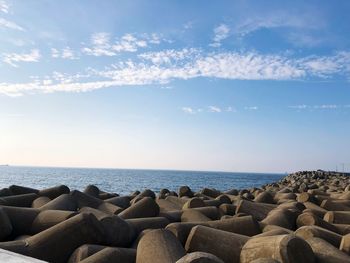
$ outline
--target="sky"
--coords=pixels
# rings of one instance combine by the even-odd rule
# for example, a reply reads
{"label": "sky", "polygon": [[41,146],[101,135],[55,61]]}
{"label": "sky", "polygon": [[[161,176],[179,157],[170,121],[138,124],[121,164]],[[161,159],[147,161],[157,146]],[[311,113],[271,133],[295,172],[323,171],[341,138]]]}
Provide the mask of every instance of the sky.
{"label": "sky", "polygon": [[79,0],[73,1],[25,0],[0,0],[0,164],[44,166],[167,169],[254,172],[290,172],[309,169],[350,170],[350,16],[350,1],[217,1],[121,0],[117,1]]}

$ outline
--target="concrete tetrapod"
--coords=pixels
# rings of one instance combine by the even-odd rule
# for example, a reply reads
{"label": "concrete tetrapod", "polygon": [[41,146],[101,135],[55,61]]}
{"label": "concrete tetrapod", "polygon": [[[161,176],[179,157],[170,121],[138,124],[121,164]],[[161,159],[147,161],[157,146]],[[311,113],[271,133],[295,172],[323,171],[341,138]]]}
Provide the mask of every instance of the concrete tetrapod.
{"label": "concrete tetrapod", "polygon": [[27,187],[16,185],[12,185],[8,187],[10,188],[9,189],[13,196],[14,195],[20,195],[24,194],[35,193],[37,194],[39,191],[39,190]]}
{"label": "concrete tetrapod", "polygon": [[68,194],[70,193],[70,189],[65,185],[60,185],[53,187],[44,189],[39,191],[39,196],[45,196],[51,198],[49,199],[54,199],[58,197],[63,194]]}
{"label": "concrete tetrapod", "polygon": [[180,197],[186,196],[191,198],[193,197],[193,193],[191,189],[189,188],[191,187],[185,186],[181,186],[178,191],[179,198]]}
{"label": "concrete tetrapod", "polygon": [[278,208],[269,212],[266,218],[260,222],[264,223],[262,224],[271,225],[275,225],[286,228],[291,230],[295,230],[296,228],[296,224],[295,224],[298,214],[291,211],[287,209],[282,209]]}
{"label": "concrete tetrapod", "polygon": [[39,233],[25,240],[0,243],[0,247],[15,252],[54,263],[66,262],[75,249],[82,245],[87,243],[94,244],[98,244],[103,240],[104,232],[101,225],[94,215],[90,214],[80,214]]}
{"label": "concrete tetrapod", "polygon": [[178,211],[182,210],[182,206],[180,206],[174,203],[164,199],[156,199],[156,203],[159,205],[161,213],[162,212],[174,211]]}
{"label": "concrete tetrapod", "polygon": [[179,222],[175,222],[177,223],[172,223],[166,226],[166,229],[172,232],[180,242],[183,245],[181,246],[185,246],[186,241],[189,234],[192,228],[200,224],[200,221],[199,223],[193,222],[194,223],[188,222],[189,223]]}
{"label": "concrete tetrapod", "polygon": [[168,219],[163,217],[150,217],[148,218],[140,218],[126,219],[125,221],[134,229],[135,233],[135,235],[139,235],[143,230],[148,229],[157,229],[164,228],[170,223]]}
{"label": "concrete tetrapod", "polygon": [[246,242],[242,249],[240,257],[240,263],[248,263],[256,259],[263,258],[272,258],[282,263],[310,263],[315,262],[315,257],[313,252],[311,248],[306,241],[300,238],[290,234],[288,235],[282,235],[262,237],[256,237],[252,238]]}
{"label": "concrete tetrapod", "polygon": [[78,214],[77,213],[77,212],[58,210],[44,210],[37,215],[32,223],[30,233],[32,234],[36,234],[51,227],[68,219]]}
{"label": "concrete tetrapod", "polygon": [[191,209],[188,209],[184,210],[181,216],[181,221],[184,222],[206,222],[211,220],[211,219],[204,215],[204,214],[197,210]]}
{"label": "concrete tetrapod", "polygon": [[1,209],[0,207],[0,241],[4,240],[7,237],[12,233],[13,228],[10,220],[8,216],[2,207]]}
{"label": "concrete tetrapod", "polygon": [[232,204],[228,204],[224,203],[220,205],[219,208],[222,213],[226,215],[230,215],[233,216],[235,214],[236,206]]}
{"label": "concrete tetrapod", "polygon": [[99,195],[100,191],[98,187],[94,185],[90,185],[86,186],[86,187],[83,192],[84,193],[88,195],[92,196],[96,198],[99,198]]}
{"label": "concrete tetrapod", "polygon": [[32,203],[31,207],[34,208],[39,208],[51,201],[51,199],[45,196],[41,196],[41,197],[36,198]]}
{"label": "concrete tetrapod", "polygon": [[130,198],[126,196],[119,196],[115,197],[109,198],[105,200],[104,201],[115,205],[124,209],[129,207],[130,205]]}
{"label": "concrete tetrapod", "polygon": [[217,207],[213,206],[210,206],[206,207],[202,207],[194,208],[192,209],[200,212],[209,218],[213,220],[217,220],[221,218],[222,214],[221,214],[219,209]]}
{"label": "concrete tetrapod", "polygon": [[146,229],[142,231],[142,233],[141,231],[137,237],[133,242],[133,243],[130,248],[138,249],[137,248],[138,244],[142,237],[147,233],[154,230],[155,229]]}
{"label": "concrete tetrapod", "polygon": [[257,237],[270,236],[283,235],[287,234],[291,234],[290,231],[287,230],[283,228],[279,228],[281,229],[276,229],[268,231],[265,231],[262,233],[254,236],[254,238]]}
{"label": "concrete tetrapod", "polygon": [[15,237],[18,236],[27,234],[31,234],[30,231],[33,222],[36,217],[40,212],[40,210],[32,208],[17,207],[3,206],[2,205],[2,209],[6,214],[11,222],[12,228],[11,236]]}
{"label": "concrete tetrapod", "polygon": [[242,248],[244,244],[248,241],[249,237],[212,228],[198,225],[198,226],[193,227],[187,239],[186,243],[185,248],[187,252],[193,252],[200,251],[209,253],[213,254],[218,257],[226,263],[232,262],[233,263],[239,262],[240,254]]}
{"label": "concrete tetrapod", "polygon": [[135,249],[125,248],[107,247],[96,253],[81,261],[79,262],[84,263],[109,263],[113,262],[118,263],[134,263],[136,258],[136,251]]}
{"label": "concrete tetrapod", "polygon": [[222,220],[218,220],[205,222],[190,222],[172,223],[167,226],[166,229],[170,230],[180,241],[184,246],[191,229],[195,226],[201,225],[225,231],[247,236],[253,236],[261,233],[258,222],[251,216],[245,216],[243,217],[239,217]]}
{"label": "concrete tetrapod", "polygon": [[164,217],[168,219],[170,223],[175,222],[180,222],[181,220],[181,218],[183,211],[179,211],[181,210],[177,211],[171,211],[161,212],[159,213],[159,217]]}
{"label": "concrete tetrapod", "polygon": [[[303,203],[307,209],[311,210],[313,214],[314,214],[320,217],[321,218],[323,218],[324,214],[328,211],[327,210],[311,202],[306,202],[304,203]],[[305,212],[304,210],[303,212]]]}
{"label": "concrete tetrapod", "polygon": [[78,206],[76,201],[74,197],[73,197],[69,194],[62,194],[51,201],[40,207],[40,209],[41,211],[46,210],[58,210],[73,211],[77,211]]}
{"label": "concrete tetrapod", "polygon": [[333,211],[350,211],[350,206],[346,205],[342,203],[337,202],[336,200],[332,200],[328,199],[329,200],[323,200],[321,204],[321,207],[328,210]]}
{"label": "concrete tetrapod", "polygon": [[280,263],[280,262],[274,259],[270,258],[258,258],[260,259],[256,259],[250,262],[251,263]]}
{"label": "concrete tetrapod", "polygon": [[239,217],[222,220],[218,220],[206,222],[206,224],[204,225],[214,228],[230,232],[247,236],[253,236],[257,234],[261,233],[261,231],[258,222],[251,216],[242,216],[244,217]]}
{"label": "concrete tetrapod", "polygon": [[150,197],[145,197],[126,209],[119,214],[119,218],[120,217],[124,219],[136,218],[153,217],[157,216],[159,213],[159,207],[155,200]]}
{"label": "concrete tetrapod", "polygon": [[315,255],[317,262],[318,263],[341,263],[350,262],[350,256],[341,251],[324,240],[319,238],[311,238],[307,240],[307,241],[311,247]]}
{"label": "concrete tetrapod", "polygon": [[347,234],[342,237],[341,243],[339,249],[348,255],[350,255],[350,234]]}
{"label": "concrete tetrapod", "polygon": [[329,223],[315,215],[310,213],[301,213],[303,214],[299,215],[296,222],[298,227],[305,226],[312,226],[312,225],[321,227],[330,231],[334,232],[338,232],[338,230],[333,224]]}
{"label": "concrete tetrapod", "polygon": [[10,206],[17,207],[31,207],[32,203],[38,196],[36,193],[30,193],[26,194],[14,195],[2,197],[0,199],[0,205]]}
{"label": "concrete tetrapod", "polygon": [[182,209],[186,209],[193,208],[202,207],[206,206],[205,202],[201,199],[197,197],[195,197],[190,199],[183,205]]}
{"label": "concrete tetrapod", "polygon": [[325,240],[336,247],[339,247],[342,237],[342,236],[336,233],[320,227],[316,226],[304,226],[299,228],[295,231],[295,235],[296,235],[304,239],[304,240],[308,240],[309,238],[316,237],[321,238]]}
{"label": "concrete tetrapod", "polygon": [[101,243],[105,245],[125,247],[129,246],[136,236],[136,234],[134,230],[126,221],[115,215],[107,214],[99,210],[89,207],[85,207],[79,210],[82,213],[90,213],[94,215],[98,220],[100,222],[105,234]]}
{"label": "concrete tetrapod", "polygon": [[85,244],[77,248],[71,255],[67,263],[75,263],[79,262],[105,248],[107,246],[89,244]]}
{"label": "concrete tetrapod", "polygon": [[224,261],[223,261],[214,255],[209,253],[203,252],[194,252],[187,254],[176,262],[177,263],[224,263]]}
{"label": "concrete tetrapod", "polygon": [[147,232],[141,239],[138,244],[137,250],[136,263],[173,263],[185,255],[185,251],[181,244],[177,239],[170,231],[162,229],[158,229]]}
{"label": "concrete tetrapod", "polygon": [[255,218],[260,221],[264,219],[268,214],[269,212],[277,207],[277,205],[262,203],[257,203],[249,201],[244,200],[240,200],[237,205],[236,212],[236,214],[241,213],[243,213],[251,215]]}
{"label": "concrete tetrapod", "polygon": [[328,211],[324,216],[324,220],[330,223],[337,224],[350,224],[350,211]]}

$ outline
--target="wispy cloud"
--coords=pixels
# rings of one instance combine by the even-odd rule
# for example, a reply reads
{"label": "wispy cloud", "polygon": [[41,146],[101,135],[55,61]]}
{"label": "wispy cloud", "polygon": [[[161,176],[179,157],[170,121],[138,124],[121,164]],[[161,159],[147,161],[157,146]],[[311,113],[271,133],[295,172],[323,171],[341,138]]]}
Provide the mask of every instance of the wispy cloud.
{"label": "wispy cloud", "polygon": [[78,59],[78,58],[75,54],[73,50],[69,47],[64,47],[60,52],[59,50],[55,48],[51,48],[51,56],[54,58],[71,59]]}
{"label": "wispy cloud", "polygon": [[299,110],[332,110],[345,108],[349,108],[350,106],[350,105],[346,105],[330,104],[313,105],[309,105],[301,104],[300,105],[296,105],[288,106],[288,108]]}
{"label": "wispy cloud", "polygon": [[158,35],[153,33],[152,35],[144,34],[140,37],[134,35],[129,33],[124,35],[120,38],[115,40],[112,40],[111,34],[104,32],[100,32],[92,35],[91,38],[91,45],[82,48],[82,52],[88,55],[99,56],[114,56],[121,52],[136,52],[140,48],[145,48],[149,46],[147,45],[154,44],[160,44],[162,40]]}
{"label": "wispy cloud", "polygon": [[188,114],[209,113],[212,113],[237,112],[237,110],[230,106],[226,107],[223,107],[210,105],[203,108],[184,107],[181,108],[182,111]]}
{"label": "wispy cloud", "polygon": [[256,106],[247,106],[243,108],[246,110],[258,110],[258,107]]}
{"label": "wispy cloud", "polygon": [[223,110],[219,107],[215,106],[208,106],[208,112],[217,113],[223,112],[221,111]]}
{"label": "wispy cloud", "polygon": [[0,12],[7,13],[9,12],[9,6],[7,2],[3,0],[0,0]]}
{"label": "wispy cloud", "polygon": [[159,88],[165,90],[171,90],[175,88],[171,86],[163,86]]}
{"label": "wispy cloud", "polygon": [[15,30],[24,31],[25,31],[23,27],[20,26],[14,22],[8,20],[4,18],[0,18],[0,28],[2,27]]}
{"label": "wispy cloud", "polygon": [[225,108],[225,111],[228,112],[236,112],[238,111],[234,108],[230,106],[229,106]]}
{"label": "wispy cloud", "polygon": [[[25,31],[25,29],[16,23],[7,19],[8,18],[0,17],[0,29],[3,28],[15,30],[21,31]],[[10,13],[10,5],[5,1],[4,0],[0,0],[0,14],[2,13],[6,15]]]}
{"label": "wispy cloud", "polygon": [[256,10],[248,10],[249,13],[242,18],[237,20],[231,27],[231,33],[239,39],[242,39],[251,35],[261,30],[268,30],[278,34],[291,44],[297,47],[305,46],[310,47],[316,46],[331,41],[335,36],[328,36],[328,22],[325,15],[323,14],[321,10],[316,10],[313,8],[305,8],[302,10],[298,9],[292,10],[279,9],[269,10],[257,8]]}
{"label": "wispy cloud", "polygon": [[38,62],[40,58],[41,57],[40,52],[38,49],[34,49],[27,53],[4,53],[2,56],[2,61],[14,67],[18,67],[18,62]]}
{"label": "wispy cloud", "polygon": [[191,114],[196,114],[197,112],[198,111],[190,107],[182,107],[181,109],[184,113]]}
{"label": "wispy cloud", "polygon": [[214,28],[214,34],[213,43],[210,44],[210,46],[217,47],[221,46],[221,41],[225,39],[229,36],[230,29],[226,24],[222,24]]}
{"label": "wispy cloud", "polygon": [[[134,60],[120,61],[101,70],[90,68],[83,74],[67,74],[64,79],[53,79],[53,85],[44,85],[40,82],[19,84],[4,83],[0,84],[0,93],[12,91],[17,94],[37,92],[73,91],[80,92],[109,87],[128,86],[156,84],[166,85],[174,80],[186,80],[196,78],[212,78],[246,80],[289,80],[318,79],[331,78],[335,76],[344,76],[350,79],[350,52],[339,52],[330,56],[312,56],[301,58],[295,58],[279,55],[265,55],[253,52],[240,53],[234,52],[212,53],[205,53],[197,52],[182,59],[177,60],[172,58],[183,58],[176,52],[167,50],[158,54],[154,53],[141,55]],[[40,54],[38,50],[34,50],[29,54],[6,54],[3,61],[14,66],[20,61],[38,61]],[[159,60],[160,54],[168,54],[168,59],[164,62]],[[328,63],[328,67],[323,67],[322,63]],[[65,79],[74,80],[67,83]]]}
{"label": "wispy cloud", "polygon": [[289,108],[301,110],[302,109],[306,109],[308,106],[304,104],[300,104],[302,105],[298,105],[288,106]]}
{"label": "wispy cloud", "polygon": [[186,48],[179,50],[175,50],[173,49],[155,52],[149,52],[138,55],[140,58],[151,61],[153,63],[158,65],[161,64],[168,64],[187,59],[199,55],[199,49],[191,48]]}
{"label": "wispy cloud", "polygon": [[186,22],[183,26],[183,28],[186,30],[194,28],[193,27],[193,21],[190,21]]}
{"label": "wispy cloud", "polygon": [[96,33],[91,36],[91,42],[92,46],[90,47],[86,47],[82,48],[82,52],[88,55],[99,56],[113,56],[117,54],[112,50],[112,47],[110,41],[110,34],[105,32],[99,32],[101,33]]}

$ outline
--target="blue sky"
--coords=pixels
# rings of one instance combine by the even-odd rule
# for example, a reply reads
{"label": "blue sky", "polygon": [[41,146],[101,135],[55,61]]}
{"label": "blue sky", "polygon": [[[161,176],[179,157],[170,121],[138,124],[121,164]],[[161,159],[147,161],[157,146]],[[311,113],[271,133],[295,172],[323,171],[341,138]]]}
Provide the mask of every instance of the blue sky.
{"label": "blue sky", "polygon": [[305,169],[342,169],[342,163],[349,170],[350,91],[350,1],[344,1],[233,1],[171,1],[157,0],[115,1],[97,1],[0,0],[0,163],[20,165],[177,169],[236,171],[281,172]]}

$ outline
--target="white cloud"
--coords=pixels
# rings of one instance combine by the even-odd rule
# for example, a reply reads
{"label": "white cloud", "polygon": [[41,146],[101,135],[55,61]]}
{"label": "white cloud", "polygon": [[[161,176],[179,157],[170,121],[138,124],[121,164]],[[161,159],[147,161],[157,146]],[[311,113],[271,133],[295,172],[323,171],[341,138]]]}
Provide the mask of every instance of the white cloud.
{"label": "white cloud", "polygon": [[101,33],[96,33],[92,35],[91,40],[91,46],[87,46],[82,48],[82,52],[88,55],[99,56],[115,56],[121,52],[135,52],[142,48],[146,48],[150,44],[158,44],[162,42],[161,38],[157,34],[153,34],[149,35],[145,34],[140,37],[138,37],[132,34],[128,33],[124,35],[120,38],[114,41],[111,40],[111,34],[104,32],[99,32]]}
{"label": "white cloud", "polygon": [[304,104],[300,105],[287,106],[290,108],[301,110],[302,109],[306,109],[308,106]]}
{"label": "white cloud", "polygon": [[193,21],[189,21],[183,25],[183,28],[186,30],[194,28],[193,27]]}
{"label": "white cloud", "polygon": [[332,110],[344,108],[349,108],[350,106],[350,105],[346,105],[328,104],[314,105],[310,105],[300,104],[302,105],[298,105],[288,106],[288,108],[300,110]]}
{"label": "white cloud", "polygon": [[196,110],[192,109],[194,108],[188,107],[182,107],[181,110],[186,113],[189,114],[196,114]]}
{"label": "white cloud", "polygon": [[218,113],[222,112],[221,108],[220,108],[216,106],[208,106],[208,110],[209,112]]}
{"label": "white cloud", "polygon": [[152,61],[152,63],[157,64],[165,64],[179,61],[180,60],[184,60],[191,57],[193,58],[194,56],[199,54],[199,50],[194,48],[185,48],[181,50],[176,50],[172,49],[163,51],[153,52],[141,53],[143,54],[137,55],[141,58]]}
{"label": "white cloud", "polygon": [[170,90],[175,89],[171,86],[163,86],[159,89]]}
{"label": "white cloud", "polygon": [[55,48],[51,48],[51,56],[54,58],[59,58],[60,56],[60,52]]}
{"label": "white cloud", "polygon": [[29,53],[6,53],[2,55],[2,61],[14,67],[18,67],[17,62],[38,62],[40,58],[41,57],[40,52],[38,49],[34,49]]}
{"label": "white cloud", "polygon": [[16,23],[3,18],[0,18],[0,28],[2,27],[15,30],[24,31],[26,31],[22,27],[16,24]]}
{"label": "white cloud", "polygon": [[[133,60],[121,61],[101,70],[90,68],[83,74],[67,74],[48,77],[54,81],[49,85],[44,85],[41,80],[31,83],[1,83],[0,92],[8,94],[11,90],[15,94],[64,91],[69,92],[80,92],[109,87],[144,85],[154,84],[166,86],[174,80],[184,80],[202,77],[207,78],[250,80],[294,80],[331,78],[337,75],[350,77],[350,52],[339,52],[332,56],[296,58],[279,55],[264,55],[253,52],[239,53],[235,52],[211,53],[196,52],[191,55],[179,56],[181,51],[162,51],[158,54],[154,53],[138,57]],[[29,54],[8,54],[2,59],[13,66],[20,61],[37,61],[40,56],[39,51],[33,51]],[[323,61],[329,61],[333,62],[331,69],[318,66]],[[158,61],[159,54],[169,54],[165,64]]]}
{"label": "white cloud", "polygon": [[314,108],[317,109],[336,109],[340,107],[338,105],[330,104],[324,104],[322,105],[314,105]]}
{"label": "white cloud", "polygon": [[258,110],[258,107],[256,106],[247,106],[243,108],[246,110]]}
{"label": "white cloud", "polygon": [[71,59],[76,59],[78,58],[75,54],[73,50],[69,47],[64,47],[60,52],[59,50],[55,48],[51,48],[51,56],[54,58]]}
{"label": "white cloud", "polygon": [[350,52],[339,52],[334,56],[323,56],[319,57],[313,56],[302,59],[299,62],[306,70],[311,72],[311,73],[320,77],[326,77],[341,71],[348,71],[349,73]]}
{"label": "white cloud", "polygon": [[97,56],[113,56],[117,54],[111,49],[110,36],[110,34],[105,32],[99,32],[101,33],[96,33],[91,36],[91,40],[92,46],[90,47],[86,47],[82,48],[82,52],[88,55]]}
{"label": "white cloud", "polygon": [[98,32],[100,33],[96,33],[91,36],[91,42],[95,45],[99,46],[108,45],[110,40],[110,34],[105,32]]}
{"label": "white cloud", "polygon": [[280,8],[268,9],[265,7],[259,7],[255,4],[255,8],[250,8],[243,11],[245,15],[234,18],[235,22],[231,24],[231,34],[235,36],[235,40],[239,41],[261,30],[269,30],[283,38],[295,47],[312,47],[326,43],[334,43],[339,41],[336,36],[332,35],[333,33],[329,31],[329,19],[322,8],[316,9],[312,6],[306,4],[302,10],[298,8]]}
{"label": "white cloud", "polygon": [[[163,41],[162,40],[158,34],[154,33],[153,33],[149,36],[147,36],[147,41],[150,43],[155,44],[159,44]],[[163,40],[164,42],[164,39]]]}
{"label": "white cloud", "polygon": [[230,106],[226,108],[225,111],[228,112],[236,112],[238,111],[234,108]]}
{"label": "white cloud", "polygon": [[9,6],[6,1],[2,0],[0,2],[0,12],[7,13],[9,12]]}
{"label": "white cloud", "polygon": [[72,49],[69,47],[67,47],[63,49],[62,52],[62,58],[65,59],[77,59],[77,58],[74,53]]}
{"label": "white cloud", "polygon": [[214,34],[213,43],[209,46],[217,47],[221,46],[221,41],[225,39],[229,36],[230,29],[226,24],[222,24],[215,28],[214,29]]}

